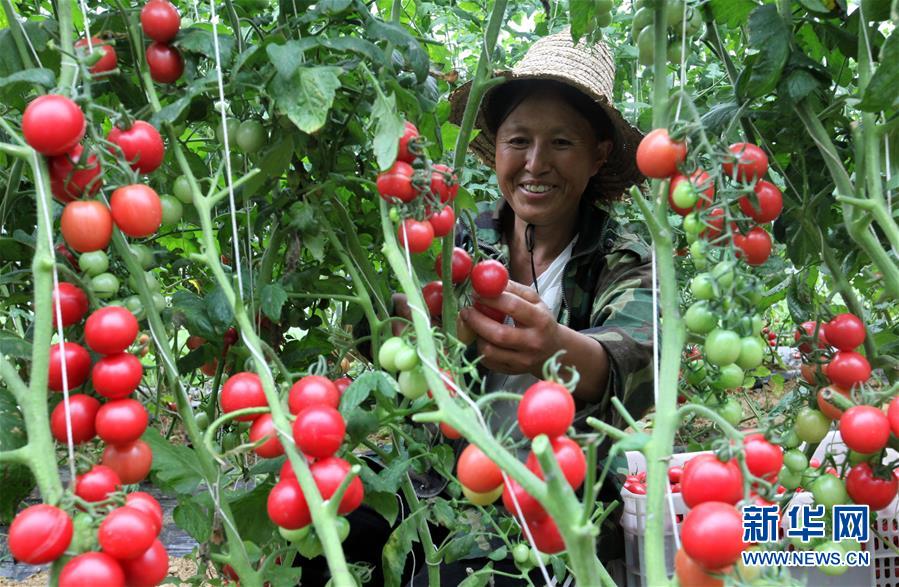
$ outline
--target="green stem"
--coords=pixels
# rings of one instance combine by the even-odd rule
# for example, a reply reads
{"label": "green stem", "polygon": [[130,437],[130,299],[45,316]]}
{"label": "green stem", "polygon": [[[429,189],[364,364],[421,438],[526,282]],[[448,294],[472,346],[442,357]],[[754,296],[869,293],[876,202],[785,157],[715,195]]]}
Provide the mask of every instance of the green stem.
{"label": "green stem", "polygon": [[57,14],[61,53],[60,74],[57,83],[57,90],[64,95],[68,95],[73,85],[79,66],[73,57],[74,51],[74,39],[72,15],[73,2],[58,2],[57,7]]}
{"label": "green stem", "polygon": [[24,68],[30,69],[36,67],[28,50],[23,28],[15,9],[10,0],[2,0],[2,6],[19,56],[22,61]]}

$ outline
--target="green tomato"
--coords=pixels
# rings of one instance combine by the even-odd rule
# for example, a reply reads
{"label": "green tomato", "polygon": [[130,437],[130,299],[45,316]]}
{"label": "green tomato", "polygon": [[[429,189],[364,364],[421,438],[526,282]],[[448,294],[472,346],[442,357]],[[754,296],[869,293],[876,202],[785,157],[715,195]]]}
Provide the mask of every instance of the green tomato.
{"label": "green tomato", "polygon": [[252,119],[241,122],[236,132],[236,140],[237,148],[248,155],[257,152],[264,146],[268,139],[268,134],[264,126],[257,120]]}
{"label": "green tomato", "polygon": [[400,393],[411,400],[417,399],[422,396],[428,391],[429,387],[423,371],[419,368],[401,372],[398,379],[399,389]]}
{"label": "green tomato", "polygon": [[416,367],[419,363],[419,359],[416,348],[405,344],[396,354],[394,362],[398,370],[402,372],[409,371]]}
{"label": "green tomato", "polygon": [[721,261],[712,269],[711,274],[714,279],[722,289],[727,289],[733,284],[735,276],[735,264],[730,261]]}
{"label": "green tomato", "polygon": [[529,557],[529,561],[532,567],[537,567],[540,561],[545,565],[549,563],[551,555],[544,553],[531,549]]}
{"label": "green tomato", "polygon": [[173,184],[172,191],[175,197],[181,202],[185,204],[191,204],[193,201],[193,195],[188,178],[184,175],[180,175],[175,180]]}
{"label": "green tomato", "polygon": [[226,452],[232,450],[237,447],[240,443],[240,437],[238,433],[231,430],[222,437],[221,446],[223,452]]}
{"label": "green tomato", "polygon": [[632,39],[637,40],[641,32],[646,28],[650,28],[654,18],[654,13],[652,9],[648,7],[641,7],[634,15],[631,26]]}
{"label": "green tomato", "polygon": [[126,298],[123,303],[124,307],[137,317],[141,318],[144,314],[144,309],[143,304],[139,296],[133,295]]}
{"label": "green tomato", "polygon": [[175,225],[180,221],[183,214],[183,205],[181,201],[172,195],[163,195],[159,197],[162,207],[162,226],[171,226]]}
{"label": "green tomato", "polygon": [[158,313],[167,307],[167,301],[165,297],[161,293],[157,292],[153,292],[152,296],[154,307]]}
{"label": "green tomato", "polygon": [[[679,65],[683,57],[683,46],[681,41],[679,38],[675,38],[667,45],[666,54],[667,59],[670,64]],[[689,182],[682,182],[679,186],[687,183]]]}
{"label": "green tomato", "polygon": [[[232,149],[235,144],[237,132],[240,124],[236,119],[228,118],[226,122],[227,136],[228,142]],[[214,124],[216,140],[223,145],[225,141],[225,137],[223,131],[220,115],[217,111]]]}
{"label": "green tomato", "polygon": [[740,342],[740,353],[736,363],[744,370],[751,370],[761,365],[763,361],[765,352],[765,345],[761,338],[757,336],[743,337]]}
{"label": "green tomato", "polygon": [[816,481],[822,476],[822,472],[819,468],[810,467],[801,473],[801,486],[807,489],[813,486]]}
{"label": "green tomato", "polygon": [[743,416],[741,403],[733,398],[728,398],[728,400],[717,409],[718,413],[730,424],[735,427],[739,426],[742,421]]}
{"label": "green tomato", "polygon": [[93,277],[98,275],[107,271],[109,267],[109,261],[107,253],[101,249],[96,251],[82,253],[78,259],[79,268],[89,276]]}
{"label": "green tomato", "polygon": [[801,485],[802,479],[801,473],[793,471],[787,467],[783,467],[778,476],[778,480],[783,487],[791,491],[796,489]]}
{"label": "green tomato", "polygon": [[679,208],[692,208],[698,200],[699,196],[697,191],[691,181],[681,181],[675,188],[671,196],[673,203]]}
{"label": "green tomato", "polygon": [[612,12],[604,12],[602,13],[597,13],[594,18],[594,23],[597,28],[605,28],[611,25],[613,18]]}
{"label": "green tomato", "polygon": [[743,370],[737,364],[729,364],[721,367],[719,374],[714,383],[714,386],[719,389],[726,390],[738,388],[743,384],[744,376]]}
{"label": "green tomato", "polygon": [[864,462],[872,461],[871,460],[877,453],[868,453],[870,454],[861,453],[851,450],[849,452],[848,459],[851,466],[855,466]]}
{"label": "green tomato", "polygon": [[640,64],[647,66],[653,65],[655,52],[654,49],[654,30],[652,26],[648,26],[641,30],[637,38],[638,54],[638,60]]}
{"label": "green tomato", "polygon": [[593,0],[594,13],[597,15],[604,13],[612,12],[613,4],[613,0]]}
{"label": "green tomato", "polygon": [[[151,292],[159,292],[160,288],[160,284],[156,278],[151,272],[148,271],[143,274],[143,278],[146,285]],[[136,279],[134,274],[128,277],[127,282],[130,288],[135,291],[139,290],[138,286],[140,277]]]}
{"label": "green tomato", "polygon": [[342,516],[338,516],[335,521],[337,533],[340,540],[342,542],[348,537],[350,530],[350,523],[346,518]]}
{"label": "green tomato", "polygon": [[195,420],[198,427],[202,431],[207,429],[210,423],[208,414],[204,411],[201,411],[196,414]]}
{"label": "green tomato", "polygon": [[684,4],[682,0],[667,0],[666,23],[669,28],[676,27],[679,31],[684,15]]}
{"label": "green tomato", "polygon": [[133,253],[137,256],[139,263],[144,270],[152,268],[155,262],[153,251],[147,246],[139,244],[131,244],[130,246]]}
{"label": "green tomato", "polygon": [[807,456],[800,450],[794,449],[785,451],[783,461],[785,466],[792,472],[802,474],[808,466],[809,462]]}
{"label": "green tomato", "polygon": [[764,327],[764,321],[762,317],[756,314],[752,317],[751,321],[751,325],[752,333],[757,336],[761,335],[761,333]]}
{"label": "green tomato", "polygon": [[741,348],[739,335],[732,331],[720,328],[716,328],[707,335],[704,346],[704,356],[707,362],[711,364],[721,366],[728,365],[735,362],[739,356]]}
{"label": "green tomato", "polygon": [[715,298],[715,288],[714,281],[709,273],[700,273],[693,277],[691,281],[691,291],[694,297],[699,300],[710,300]]}
{"label": "green tomato", "polygon": [[514,562],[518,565],[524,565],[529,562],[530,549],[528,545],[524,543],[519,543],[512,547],[512,554]]}
{"label": "green tomato", "polygon": [[106,272],[95,276],[91,279],[90,286],[96,296],[102,299],[109,299],[115,296],[119,289],[120,285],[118,278],[111,273]]}
{"label": "green tomato", "polygon": [[700,384],[707,376],[707,370],[705,362],[701,360],[697,360],[687,364],[686,378],[688,383],[695,386]]}
{"label": "green tomato", "polygon": [[698,9],[693,8],[690,11],[686,29],[686,34],[692,37],[701,31],[703,24],[701,15]]}
{"label": "green tomato", "polygon": [[407,346],[401,337],[392,337],[383,342],[379,351],[378,358],[381,366],[384,370],[395,373],[398,369],[396,365],[396,357],[399,352]]}
{"label": "green tomato", "polygon": [[802,441],[793,429],[787,431],[782,435],[780,443],[783,448],[790,449],[798,447]]}
{"label": "green tomato", "polygon": [[690,234],[697,235],[704,229],[703,225],[697,212],[691,212],[683,218],[683,228],[688,235]]}
{"label": "green tomato", "polygon": [[705,334],[711,331],[718,326],[718,318],[716,313],[712,311],[709,302],[705,300],[701,300],[694,303],[689,307],[684,315],[684,321],[688,330],[697,334]]}
{"label": "green tomato", "polygon": [[705,240],[698,240],[691,244],[689,249],[690,253],[694,260],[700,258],[705,259],[707,254],[708,246]]}
{"label": "green tomato", "polygon": [[821,411],[806,407],[802,409],[796,417],[794,425],[796,433],[802,441],[809,443],[817,443],[824,439],[830,428],[831,422]]}
{"label": "green tomato", "polygon": [[309,535],[312,525],[308,525],[298,529],[289,529],[278,526],[278,530],[280,535],[286,540],[293,543],[299,542]]}
{"label": "green tomato", "polygon": [[[816,568],[826,575],[831,576],[839,576],[845,574],[848,570],[848,565],[819,565]],[[829,541],[818,545],[813,549],[817,552],[837,553],[842,561],[842,555],[846,553],[839,544]]]}

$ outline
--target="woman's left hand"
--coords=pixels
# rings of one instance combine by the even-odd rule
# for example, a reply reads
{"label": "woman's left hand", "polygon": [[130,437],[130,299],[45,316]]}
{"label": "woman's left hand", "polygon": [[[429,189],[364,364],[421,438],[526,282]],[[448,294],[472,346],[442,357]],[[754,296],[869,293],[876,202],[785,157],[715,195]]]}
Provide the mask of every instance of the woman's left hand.
{"label": "woman's left hand", "polygon": [[482,364],[489,369],[507,374],[530,373],[540,378],[544,362],[561,348],[561,328],[548,307],[544,304],[535,290],[510,280],[505,291],[499,297],[479,299],[480,303],[508,314],[514,321],[515,327],[499,323],[472,307],[463,309],[460,314],[462,318],[478,336],[478,350],[483,357]]}

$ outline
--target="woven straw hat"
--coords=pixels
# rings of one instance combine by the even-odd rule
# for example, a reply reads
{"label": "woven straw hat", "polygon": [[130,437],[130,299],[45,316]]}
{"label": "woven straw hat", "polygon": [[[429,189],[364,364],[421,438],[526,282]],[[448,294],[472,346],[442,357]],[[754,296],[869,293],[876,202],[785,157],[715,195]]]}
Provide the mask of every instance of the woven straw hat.
{"label": "woven straw hat", "polygon": [[[636,167],[636,149],[642,137],[640,131],[633,127],[611,103],[615,71],[615,67],[610,50],[602,41],[588,47],[582,40],[576,47],[573,43],[569,29],[537,40],[512,70],[496,71],[495,75],[509,80],[532,79],[554,80],[571,86],[592,99],[608,116],[612,124],[614,147],[608,159],[588,188],[600,193],[584,195],[601,198],[617,198],[630,186],[639,183],[644,179]],[[488,93],[483,100],[474,125],[481,131],[468,147],[488,166],[495,168],[495,135],[488,129],[484,111],[492,93]],[[451,108],[449,120],[457,125],[461,122],[472,83],[470,81],[452,92],[449,98]]]}

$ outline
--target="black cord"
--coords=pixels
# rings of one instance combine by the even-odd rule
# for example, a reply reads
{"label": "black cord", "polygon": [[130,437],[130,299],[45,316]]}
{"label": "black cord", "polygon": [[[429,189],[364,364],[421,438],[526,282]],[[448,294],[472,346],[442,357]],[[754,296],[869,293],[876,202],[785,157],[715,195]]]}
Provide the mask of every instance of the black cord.
{"label": "black cord", "polygon": [[528,223],[525,230],[525,236],[526,246],[529,253],[532,272],[533,285],[539,296],[539,290],[537,284],[537,278],[535,266],[533,250],[535,246],[535,240],[534,236],[535,228],[533,224]]}

